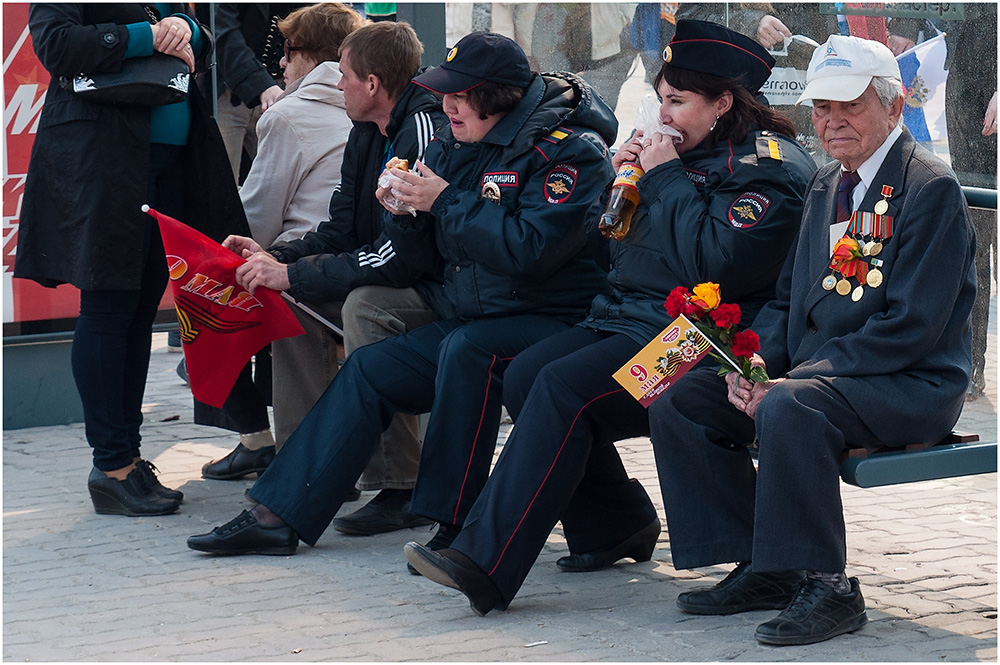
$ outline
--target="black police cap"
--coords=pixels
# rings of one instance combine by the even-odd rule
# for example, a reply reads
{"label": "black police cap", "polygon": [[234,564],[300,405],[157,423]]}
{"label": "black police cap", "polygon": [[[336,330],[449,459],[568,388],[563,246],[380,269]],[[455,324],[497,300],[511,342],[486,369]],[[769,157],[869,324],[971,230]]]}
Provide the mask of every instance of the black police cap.
{"label": "black police cap", "polygon": [[671,66],[738,80],[752,93],[757,93],[770,76],[775,60],[758,42],[718,24],[704,21],[682,19],[677,22],[675,34],[663,53],[664,61]]}
{"label": "black police cap", "polygon": [[413,82],[438,94],[454,94],[466,91],[488,81],[524,88],[530,84],[532,77],[528,60],[524,52],[516,42],[502,35],[486,32],[473,32],[462,39],[450,51],[442,64],[414,78]]}

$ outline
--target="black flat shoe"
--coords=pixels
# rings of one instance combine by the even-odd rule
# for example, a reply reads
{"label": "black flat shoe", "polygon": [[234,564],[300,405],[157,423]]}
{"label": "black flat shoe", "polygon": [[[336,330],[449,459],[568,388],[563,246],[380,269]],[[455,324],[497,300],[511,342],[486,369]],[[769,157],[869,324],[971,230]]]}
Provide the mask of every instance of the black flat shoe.
{"label": "black flat shoe", "polygon": [[154,494],[138,466],[127,475],[124,480],[117,480],[108,476],[97,468],[93,468],[88,479],[88,488],[96,513],[132,516],[153,516],[174,513],[179,507],[179,501],[166,499]]}
{"label": "black flat shoe", "polygon": [[260,474],[264,472],[276,455],[276,446],[269,446],[256,450],[250,450],[240,442],[236,448],[222,459],[209,462],[202,467],[202,477],[207,479],[226,480],[239,479],[251,474]]}
{"label": "black flat shoe", "polygon": [[566,572],[587,572],[600,570],[610,567],[623,558],[631,558],[638,563],[650,560],[661,531],[661,525],[658,519],[654,519],[651,523],[625,540],[610,549],[580,554],[572,554],[559,558],[556,563],[559,569]]}
{"label": "black flat shoe", "polygon": [[807,578],[802,581],[797,593],[785,609],[775,618],[756,628],[755,637],[761,643],[775,645],[800,645],[821,642],[842,634],[856,631],[868,622],[864,602],[857,578],[849,578],[850,590],[847,594],[838,593],[835,589],[819,580]]}
{"label": "black flat shoe", "polygon": [[[461,531],[461,527],[449,524],[439,523],[436,532],[432,539],[424,546],[432,551],[438,551],[449,548],[452,543]],[[421,575],[408,561],[407,566],[408,572],[413,575]]]}
{"label": "black flat shoe", "polygon": [[706,615],[726,615],[755,610],[776,609],[784,609],[795,595],[804,576],[803,571],[794,571],[759,573],[753,572],[749,561],[740,564],[729,575],[711,588],[682,593],[678,597],[676,603],[680,610],[687,613]]}
{"label": "black flat shoe", "polygon": [[448,548],[435,552],[415,542],[409,542],[404,547],[404,553],[407,559],[421,575],[434,582],[460,591],[469,599],[472,610],[479,616],[484,616],[494,609],[506,609],[506,605],[496,587],[487,575],[470,559],[462,553]]}
{"label": "black flat shoe", "polygon": [[148,487],[158,496],[162,498],[179,502],[183,501],[184,496],[182,492],[178,490],[168,488],[162,485],[157,476],[158,469],[151,462],[141,459],[136,462],[136,467],[141,473]]}
{"label": "black flat shoe", "polygon": [[410,500],[413,490],[399,490],[383,489],[363,507],[348,515],[334,519],[331,523],[334,529],[343,534],[365,536],[432,524],[431,520],[410,511]]}
{"label": "black flat shoe", "polygon": [[187,541],[188,547],[194,550],[216,554],[242,555],[249,554],[276,555],[295,555],[298,543],[298,536],[291,528],[284,524],[274,527],[261,526],[249,511],[243,511],[240,515],[224,525],[217,527],[207,534],[191,536]]}

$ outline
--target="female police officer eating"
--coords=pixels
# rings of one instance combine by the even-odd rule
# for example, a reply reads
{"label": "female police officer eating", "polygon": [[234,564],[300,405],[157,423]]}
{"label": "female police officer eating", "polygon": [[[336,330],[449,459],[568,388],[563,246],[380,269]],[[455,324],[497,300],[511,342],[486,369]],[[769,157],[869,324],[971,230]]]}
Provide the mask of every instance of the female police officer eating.
{"label": "female police officer eating", "polygon": [[[488,474],[499,427],[503,376],[507,360],[537,341],[568,329],[581,317],[594,294],[605,289],[605,275],[587,241],[585,214],[597,192],[613,175],[606,145],[616,136],[617,124],[610,109],[576,76],[532,74],[523,51],[511,39],[488,33],[471,33],[457,44],[444,64],[417,77],[414,82],[443,95],[450,126],[438,131],[426,150],[426,165],[411,165],[421,176],[392,169],[400,178],[398,199],[421,212],[394,215],[385,222],[395,252],[416,270],[438,275],[437,302],[431,303],[441,320],[355,351],[249,493],[260,504],[210,533],[189,538],[190,548],[213,553],[294,553],[300,538],[314,545],[346,498],[370,458],[378,438],[396,412],[430,414],[411,510],[450,525],[471,506]],[[395,213],[401,209],[382,200]]]}
{"label": "female police officer eating", "polygon": [[[747,324],[773,295],[775,282],[798,227],[807,182],[815,167],[809,155],[795,143],[793,126],[753,97],[769,76],[773,60],[758,43],[713,23],[681,20],[654,85],[661,100],[660,119],[684,137],[678,144],[666,135],[635,136],[615,154],[614,165],[636,160],[646,172],[639,183],[640,201],[627,236],[612,244],[611,294],[596,296],[583,323],[538,343],[518,355],[506,372],[504,400],[516,424],[494,471],[451,547],[439,550],[409,542],[404,551],[411,565],[427,578],[465,593],[477,615],[505,606],[513,599],[557,520],[562,520],[571,555],[557,562],[562,570],[585,571],[609,566],[622,557],[649,560],[661,529],[655,510],[641,485],[628,477],[613,442],[650,433],[646,411],[611,376],[670,322],[662,304],[673,287],[718,282],[727,300],[739,304]],[[683,381],[672,388],[683,391]]]}

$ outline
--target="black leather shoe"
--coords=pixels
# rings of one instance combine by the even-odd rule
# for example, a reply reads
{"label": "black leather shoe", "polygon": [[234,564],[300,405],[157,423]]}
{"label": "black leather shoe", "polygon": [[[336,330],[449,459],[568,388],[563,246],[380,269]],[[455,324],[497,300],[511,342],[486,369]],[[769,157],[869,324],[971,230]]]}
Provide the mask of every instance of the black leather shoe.
{"label": "black leather shoe", "polygon": [[596,551],[580,554],[572,554],[559,558],[556,563],[559,569],[566,572],[584,572],[595,571],[607,568],[613,565],[622,558],[633,558],[636,563],[650,561],[661,530],[661,525],[658,519],[654,519],[650,524],[617,545],[606,550]]}
{"label": "black leather shoe", "polygon": [[480,616],[484,616],[493,609],[506,609],[506,605],[496,587],[487,575],[470,559],[460,552],[447,548],[437,552],[415,542],[409,542],[404,547],[404,553],[407,559],[417,570],[419,574],[434,582],[460,591],[466,595],[474,612]]}
{"label": "black leather shoe", "polygon": [[776,645],[800,645],[821,642],[842,634],[856,631],[868,622],[864,602],[857,578],[849,578],[850,592],[841,594],[820,580],[806,578],[802,582],[795,596],[784,610],[775,618],[756,628],[755,637],[760,643]]}
{"label": "black leather shoe", "polygon": [[739,564],[727,577],[711,588],[682,593],[678,597],[676,603],[680,610],[687,613],[707,615],[726,615],[755,610],[774,609],[784,609],[794,596],[804,576],[802,571],[754,573],[749,562]]}
{"label": "black leather shoe", "polygon": [[222,459],[209,462],[202,467],[202,477],[207,479],[228,480],[239,479],[251,474],[262,474],[274,458],[276,453],[276,446],[269,446],[256,450],[250,450],[240,442],[235,449]]}
{"label": "black leather shoe", "polygon": [[295,555],[298,543],[298,535],[287,525],[273,527],[261,526],[249,511],[243,511],[239,516],[224,525],[217,527],[207,534],[191,536],[187,541],[188,548],[208,553],[237,555],[250,554],[275,555]]}
{"label": "black leather shoe", "polygon": [[162,498],[179,502],[183,501],[184,496],[182,492],[178,490],[168,488],[162,485],[158,479],[157,475],[158,469],[151,462],[141,459],[136,462],[136,467],[140,472],[143,477],[146,484],[156,495]]}
{"label": "black leather shoe", "polygon": [[88,479],[88,488],[96,513],[132,516],[146,516],[165,515],[175,512],[179,507],[179,501],[164,499],[153,492],[139,468],[133,469],[123,481],[111,478],[95,467],[92,470]]}
{"label": "black leather shoe", "polygon": [[431,520],[410,511],[410,500],[413,490],[397,490],[383,489],[364,506],[349,515],[332,520],[332,527],[339,532],[348,535],[371,535],[431,524]]}
{"label": "black leather shoe", "polygon": [[[432,551],[438,551],[449,548],[452,543],[461,531],[461,527],[449,524],[439,523],[435,536],[424,546]],[[407,566],[408,571],[413,575],[421,575],[408,561]]]}

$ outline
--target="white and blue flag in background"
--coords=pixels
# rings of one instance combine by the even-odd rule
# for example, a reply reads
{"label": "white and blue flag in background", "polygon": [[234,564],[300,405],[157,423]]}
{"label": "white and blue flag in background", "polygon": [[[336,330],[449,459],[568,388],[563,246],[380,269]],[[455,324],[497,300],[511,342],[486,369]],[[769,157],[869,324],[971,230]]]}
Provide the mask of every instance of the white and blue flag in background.
{"label": "white and blue flag in background", "polygon": [[902,114],[905,125],[916,141],[921,142],[940,140],[947,138],[945,107],[945,91],[948,72],[944,68],[947,51],[943,32],[919,44],[901,54],[897,59],[905,92],[905,101]]}

